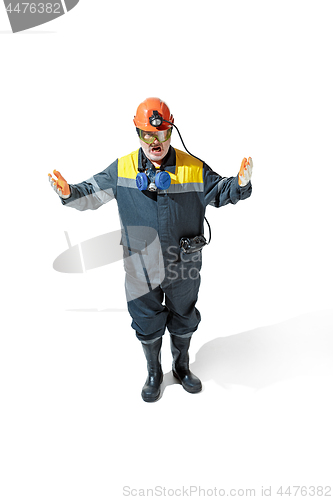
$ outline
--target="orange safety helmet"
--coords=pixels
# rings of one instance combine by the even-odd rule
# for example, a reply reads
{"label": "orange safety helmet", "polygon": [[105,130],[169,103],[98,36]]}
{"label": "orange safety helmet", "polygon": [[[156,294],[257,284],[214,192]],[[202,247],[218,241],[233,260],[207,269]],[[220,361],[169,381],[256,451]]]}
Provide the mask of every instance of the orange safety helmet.
{"label": "orange safety helmet", "polygon": [[172,125],[163,121],[160,127],[155,127],[151,125],[149,119],[153,114],[154,111],[157,111],[162,117],[164,119],[172,123],[174,122],[174,118],[170,112],[169,108],[165,102],[158,98],[147,98],[138,106],[136,114],[133,121],[136,127],[142,130],[149,131],[166,130],[172,127]]}

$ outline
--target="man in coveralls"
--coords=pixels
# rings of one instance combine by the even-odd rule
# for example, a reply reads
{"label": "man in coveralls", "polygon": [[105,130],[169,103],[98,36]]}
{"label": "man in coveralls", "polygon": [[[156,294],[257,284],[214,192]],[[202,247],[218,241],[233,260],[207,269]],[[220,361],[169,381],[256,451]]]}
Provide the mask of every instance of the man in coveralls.
{"label": "man in coveralls", "polygon": [[[141,342],[147,362],[148,376],[141,394],[144,401],[153,402],[159,398],[163,374],[160,361],[162,340],[166,327],[170,334],[173,359],[173,373],[188,393],[199,393],[202,388],[201,381],[189,369],[189,348],[192,334],[197,330],[201,318],[196,306],[200,282],[201,250],[186,255],[180,248],[180,241],[182,237],[191,238],[203,234],[204,218],[206,205],[220,207],[249,197],[251,193],[252,160],[244,158],[238,176],[228,178],[222,177],[200,160],[184,152],[173,148],[170,144],[174,119],[166,103],[157,98],[148,98],[139,105],[134,120],[141,148],[126,156],[118,159],[103,171],[82,183],[69,185],[58,171],[54,171],[55,179],[49,174],[51,185],[61,198],[62,204],[81,210],[96,209],[113,199],[117,200],[122,230],[122,242],[126,275],[125,286],[128,309],[132,319],[132,326]],[[156,111],[165,121],[155,127],[150,119]]]}

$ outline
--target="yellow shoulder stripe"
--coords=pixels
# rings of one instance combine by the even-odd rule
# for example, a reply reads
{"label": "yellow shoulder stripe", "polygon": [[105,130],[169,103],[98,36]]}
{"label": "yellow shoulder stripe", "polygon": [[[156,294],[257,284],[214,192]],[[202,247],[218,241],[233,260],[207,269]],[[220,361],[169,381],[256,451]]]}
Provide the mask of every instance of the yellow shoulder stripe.
{"label": "yellow shoulder stripe", "polygon": [[[169,172],[170,174],[172,184],[201,183],[203,183],[203,165],[201,161],[182,151],[175,149],[176,155],[176,167],[175,174]],[[139,149],[127,155],[118,159],[118,177],[121,177],[129,179],[136,179],[138,171],[138,155]]]}
{"label": "yellow shoulder stripe", "polygon": [[118,159],[118,177],[122,177],[131,179],[135,179],[137,175],[138,171],[138,155],[139,149],[125,156]]}
{"label": "yellow shoulder stripe", "polygon": [[175,174],[170,174],[171,178],[171,183],[174,184],[199,183],[203,183],[203,163],[190,155],[182,151],[175,149],[176,155],[176,170]]}

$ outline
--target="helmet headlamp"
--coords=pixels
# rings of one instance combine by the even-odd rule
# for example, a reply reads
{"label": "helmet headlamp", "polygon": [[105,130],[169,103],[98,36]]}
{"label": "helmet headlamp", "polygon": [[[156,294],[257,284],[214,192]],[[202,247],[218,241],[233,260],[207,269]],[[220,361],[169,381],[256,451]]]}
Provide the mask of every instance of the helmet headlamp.
{"label": "helmet headlamp", "polygon": [[157,110],[154,110],[152,116],[149,117],[149,121],[152,126],[155,127],[159,127],[162,125],[163,119],[160,114],[159,114]]}

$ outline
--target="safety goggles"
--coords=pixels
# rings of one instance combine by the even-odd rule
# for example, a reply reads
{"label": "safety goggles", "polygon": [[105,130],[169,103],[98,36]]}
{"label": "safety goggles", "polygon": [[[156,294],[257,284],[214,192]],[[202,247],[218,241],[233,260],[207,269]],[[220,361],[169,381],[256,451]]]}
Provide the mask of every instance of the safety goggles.
{"label": "safety goggles", "polygon": [[166,130],[160,131],[156,131],[152,132],[143,130],[137,128],[138,134],[140,139],[146,143],[148,144],[152,144],[156,138],[159,142],[166,142],[170,137],[172,132],[172,128],[170,128]]}

